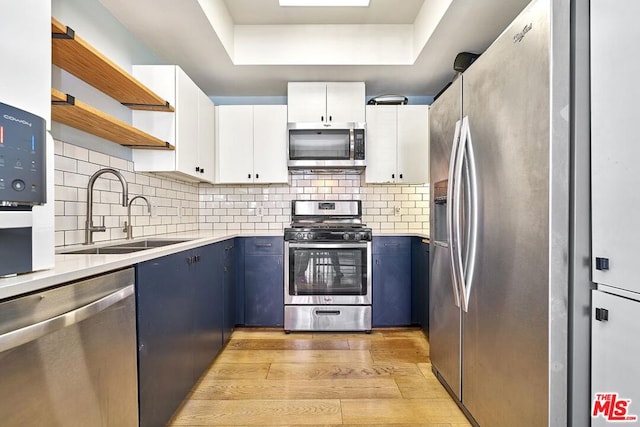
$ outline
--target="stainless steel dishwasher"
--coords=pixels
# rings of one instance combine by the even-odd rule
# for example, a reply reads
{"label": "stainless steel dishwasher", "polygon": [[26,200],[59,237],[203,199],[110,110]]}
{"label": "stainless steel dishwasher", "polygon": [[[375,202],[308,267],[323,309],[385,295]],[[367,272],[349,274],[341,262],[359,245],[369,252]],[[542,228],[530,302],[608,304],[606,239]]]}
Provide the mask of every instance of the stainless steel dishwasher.
{"label": "stainless steel dishwasher", "polygon": [[134,280],[134,270],[129,268],[43,291],[0,302],[0,421],[3,426],[138,426],[137,396],[137,373]]}

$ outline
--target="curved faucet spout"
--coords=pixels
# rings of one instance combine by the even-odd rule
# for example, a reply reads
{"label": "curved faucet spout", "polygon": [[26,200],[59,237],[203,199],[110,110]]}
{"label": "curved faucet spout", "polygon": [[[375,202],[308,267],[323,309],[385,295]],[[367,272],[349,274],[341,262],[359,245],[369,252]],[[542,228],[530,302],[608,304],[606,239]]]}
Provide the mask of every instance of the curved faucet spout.
{"label": "curved faucet spout", "polygon": [[120,182],[122,186],[122,205],[127,208],[128,194],[128,185],[126,180],[120,172],[112,168],[104,168],[95,172],[90,178],[87,187],[87,212],[85,224],[85,244],[93,244],[93,232],[102,232],[106,231],[104,224],[99,226],[93,226],[93,188],[96,180],[102,175],[106,173],[113,174]]}
{"label": "curved faucet spout", "polygon": [[126,239],[131,239],[133,235],[132,234],[131,208],[133,202],[137,199],[141,199],[145,201],[147,205],[147,209],[150,216],[151,214],[151,204],[145,196],[139,195],[134,197],[129,200],[128,204],[127,215],[128,219],[124,227],[123,231],[126,232]]}

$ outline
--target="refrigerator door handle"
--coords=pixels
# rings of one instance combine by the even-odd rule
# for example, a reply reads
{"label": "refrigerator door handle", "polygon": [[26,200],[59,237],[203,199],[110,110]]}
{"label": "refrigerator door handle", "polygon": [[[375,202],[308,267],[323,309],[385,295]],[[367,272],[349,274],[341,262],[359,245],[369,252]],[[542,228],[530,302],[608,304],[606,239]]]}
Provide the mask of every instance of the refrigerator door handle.
{"label": "refrigerator door handle", "polygon": [[451,265],[451,279],[455,306],[460,307],[460,289],[458,272],[456,268],[455,257],[455,248],[454,221],[454,189],[455,185],[454,171],[459,148],[461,124],[460,119],[456,123],[450,158],[449,169],[447,192],[447,203],[446,218],[447,230],[449,242],[448,246]]}
{"label": "refrigerator door handle", "polygon": [[[459,256],[460,285],[461,301],[463,311],[467,312],[469,308],[476,259],[477,245],[478,215],[478,196],[476,166],[473,145],[468,116],[465,116],[462,121],[460,157],[460,179],[461,181],[463,171],[467,173],[467,178],[466,182],[469,187],[466,192],[468,196],[467,211],[465,212],[467,229],[465,230],[467,234],[466,239],[467,244],[464,263],[462,261],[462,257],[461,248],[458,248]],[[460,189],[455,197],[457,203],[459,203],[462,192]],[[461,220],[459,215],[458,220],[458,225]],[[458,227],[458,233],[460,233],[460,227]],[[465,169],[461,168],[464,163]]]}
{"label": "refrigerator door handle", "polygon": [[463,192],[463,170],[466,145],[466,131],[467,123],[464,118],[461,123],[457,148],[453,170],[453,196],[451,200],[452,208],[452,234],[450,247],[452,248],[452,269],[455,273],[457,280],[457,284],[461,306],[464,307],[464,274],[462,250],[462,230],[461,230],[463,219],[462,217],[463,213],[461,206],[463,200],[462,196]]}

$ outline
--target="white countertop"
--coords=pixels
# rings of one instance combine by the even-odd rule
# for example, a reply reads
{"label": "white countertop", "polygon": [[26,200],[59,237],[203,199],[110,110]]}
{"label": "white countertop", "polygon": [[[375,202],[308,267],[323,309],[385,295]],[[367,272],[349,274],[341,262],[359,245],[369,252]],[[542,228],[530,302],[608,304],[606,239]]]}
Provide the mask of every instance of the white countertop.
{"label": "white countertop", "polygon": [[[11,277],[0,278],[0,299],[12,297],[72,281],[80,280],[87,277],[131,266],[146,261],[178,252],[237,237],[282,236],[282,231],[265,232],[209,231],[199,231],[195,232],[177,233],[149,236],[145,237],[151,239],[192,239],[181,243],[124,254],[55,254],[55,268]],[[412,236],[428,239],[429,235],[419,230],[374,231],[374,236]],[[96,244],[96,246],[107,246],[119,243],[132,242],[123,240],[118,242],[112,241]],[[71,251],[77,249],[84,249],[88,247],[81,246],[59,248],[58,251]],[[132,241],[143,239],[139,238]]]}

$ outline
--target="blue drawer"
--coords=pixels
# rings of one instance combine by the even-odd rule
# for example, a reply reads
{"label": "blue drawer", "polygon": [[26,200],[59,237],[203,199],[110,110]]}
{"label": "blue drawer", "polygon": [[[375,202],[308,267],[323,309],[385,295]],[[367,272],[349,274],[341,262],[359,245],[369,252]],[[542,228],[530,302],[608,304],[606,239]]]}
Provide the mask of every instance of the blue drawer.
{"label": "blue drawer", "polygon": [[252,237],[244,239],[244,251],[245,255],[283,255],[283,237]]}
{"label": "blue drawer", "polygon": [[373,238],[373,244],[372,251],[373,255],[380,254],[411,256],[411,237],[405,236],[379,236]]}

